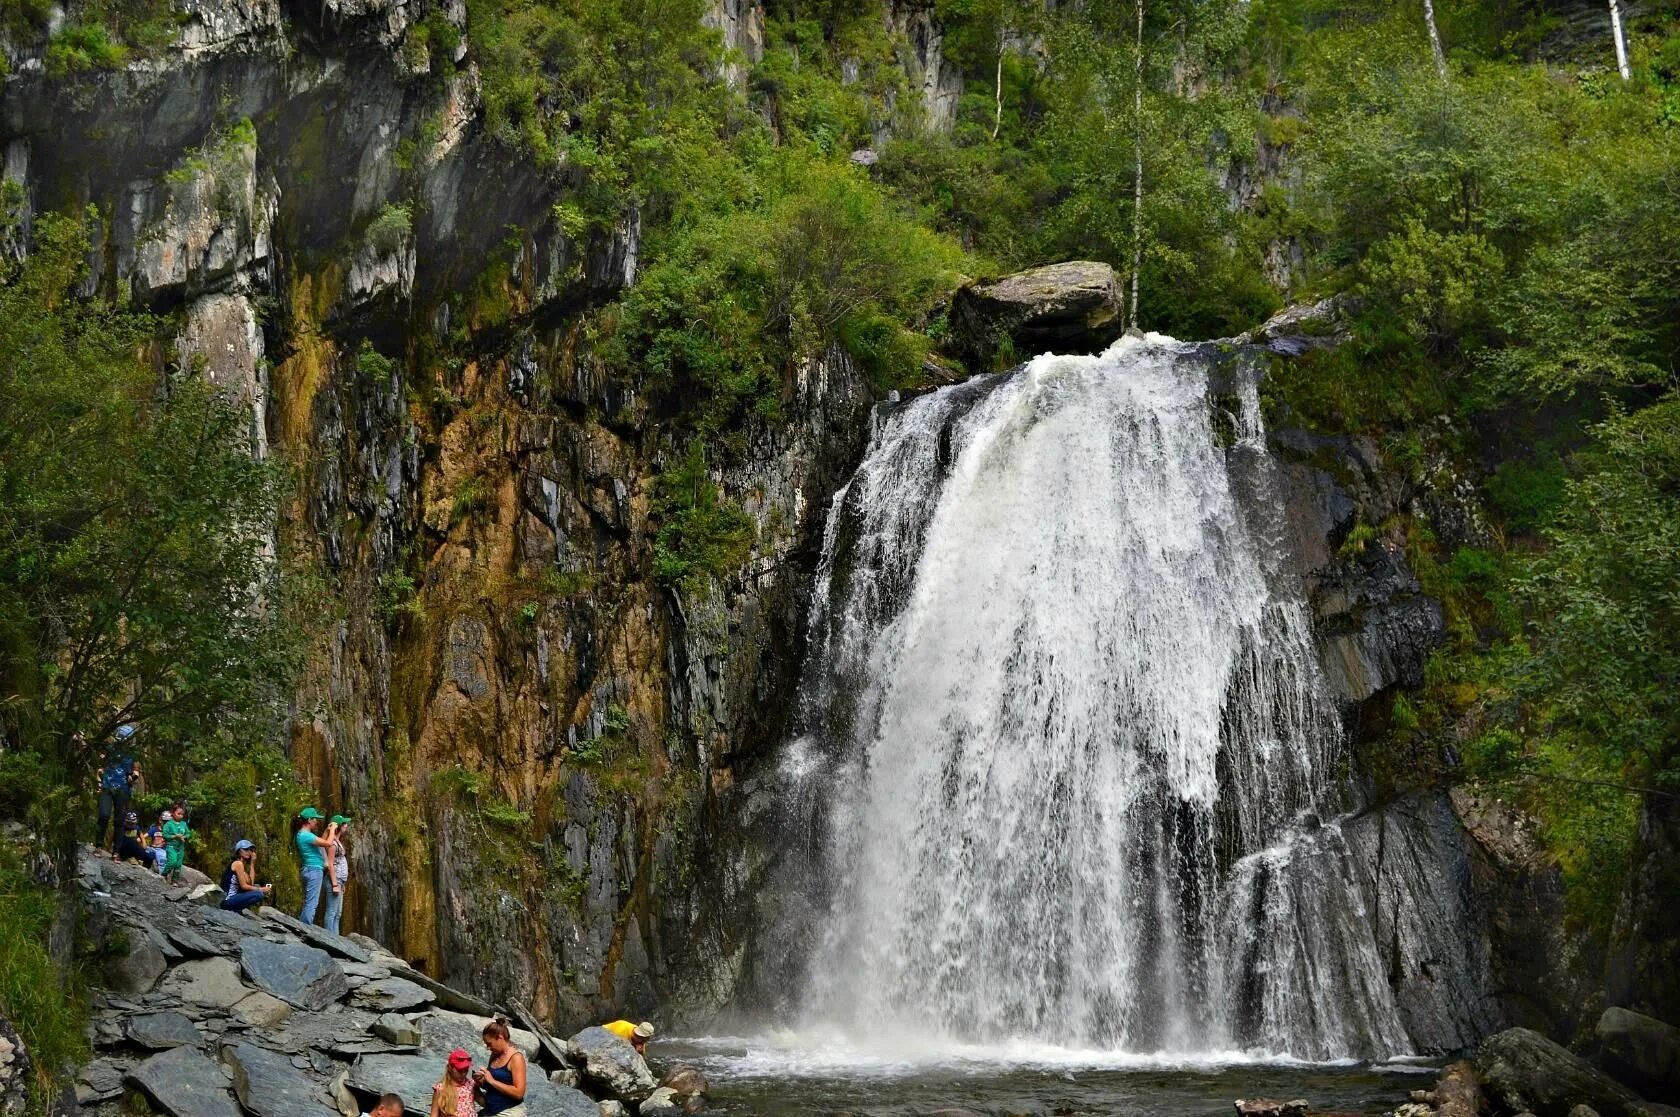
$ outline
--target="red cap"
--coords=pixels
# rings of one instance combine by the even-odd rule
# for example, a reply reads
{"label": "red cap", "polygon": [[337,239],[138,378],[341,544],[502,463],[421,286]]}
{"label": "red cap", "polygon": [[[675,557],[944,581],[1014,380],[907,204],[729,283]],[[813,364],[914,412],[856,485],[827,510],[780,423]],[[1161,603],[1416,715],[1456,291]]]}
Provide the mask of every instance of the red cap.
{"label": "red cap", "polygon": [[455,1048],[448,1056],[448,1064],[453,1068],[459,1070],[467,1069],[471,1064],[471,1057],[465,1049]]}

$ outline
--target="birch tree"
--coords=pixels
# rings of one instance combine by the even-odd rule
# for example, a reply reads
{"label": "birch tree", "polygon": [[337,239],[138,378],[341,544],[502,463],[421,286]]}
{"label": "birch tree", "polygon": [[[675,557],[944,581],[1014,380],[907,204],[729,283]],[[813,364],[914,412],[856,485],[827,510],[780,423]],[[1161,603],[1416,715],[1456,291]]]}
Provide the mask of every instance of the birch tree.
{"label": "birch tree", "polygon": [[1627,81],[1631,79],[1631,73],[1624,30],[1620,10],[1619,0],[1609,0],[1609,8],[1613,39],[1619,73],[1622,80]]}
{"label": "birch tree", "polygon": [[[1434,61],[1438,74],[1444,81],[1447,76],[1447,66],[1435,16],[1433,0],[1423,0],[1424,16]],[[1615,0],[1611,0],[1612,7],[1614,11]]]}

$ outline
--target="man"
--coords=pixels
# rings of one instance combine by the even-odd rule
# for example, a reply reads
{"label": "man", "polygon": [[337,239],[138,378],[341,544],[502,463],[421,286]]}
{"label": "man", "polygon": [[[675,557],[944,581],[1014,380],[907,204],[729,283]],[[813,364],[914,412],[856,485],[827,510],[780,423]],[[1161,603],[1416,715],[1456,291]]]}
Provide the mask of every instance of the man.
{"label": "man", "polygon": [[94,844],[96,849],[104,846],[106,827],[109,822],[111,830],[110,850],[114,854],[120,842],[122,821],[129,810],[133,785],[140,775],[140,769],[132,748],[133,726],[125,724],[118,727],[106,748],[99,778],[97,827]]}
{"label": "man", "polygon": [[387,1093],[380,1097],[370,1112],[362,1113],[361,1117],[403,1117],[404,1111],[404,1105],[400,1097],[393,1093]]}
{"label": "man", "polygon": [[633,1025],[628,1020],[619,1019],[603,1025],[604,1029],[629,1042],[638,1054],[645,1055],[645,1047],[656,1031],[650,1022],[644,1021]]}

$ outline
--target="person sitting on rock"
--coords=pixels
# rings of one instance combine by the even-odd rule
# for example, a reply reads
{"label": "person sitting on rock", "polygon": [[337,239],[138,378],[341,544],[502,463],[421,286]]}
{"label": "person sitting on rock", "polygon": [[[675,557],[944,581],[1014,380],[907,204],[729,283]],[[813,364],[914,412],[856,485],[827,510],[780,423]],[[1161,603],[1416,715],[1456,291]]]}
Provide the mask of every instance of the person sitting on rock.
{"label": "person sitting on rock", "polygon": [[616,1035],[630,1043],[637,1053],[645,1055],[646,1044],[653,1037],[655,1029],[652,1024],[645,1021],[635,1024],[623,1019],[619,1019],[603,1025],[604,1029]]}
{"label": "person sitting on rock", "polygon": [[192,833],[186,820],[187,810],[184,801],[176,801],[171,810],[171,820],[162,827],[162,834],[165,841],[166,858],[163,873],[172,883],[177,881],[185,864],[186,844]]}
{"label": "person sitting on rock", "polygon": [[429,1117],[476,1117],[474,1098],[475,1088],[470,1073],[471,1057],[464,1049],[458,1048],[450,1052],[447,1060],[443,1079],[434,1085]]}
{"label": "person sitting on rock", "polygon": [[165,808],[160,814],[159,819],[144,833],[144,844],[146,852],[151,861],[153,870],[163,874],[167,861],[167,852],[162,828],[173,819],[172,809]]}
{"label": "person sitting on rock", "polygon": [[380,1097],[370,1112],[362,1113],[360,1117],[403,1117],[405,1110],[403,1101],[397,1094],[387,1093]]}
{"label": "person sitting on rock", "polygon": [[498,1017],[485,1025],[481,1033],[489,1053],[488,1066],[475,1072],[474,1077],[483,1100],[481,1114],[508,1117],[525,1117],[527,1111],[524,1104],[527,1068],[525,1054],[512,1044],[509,1026],[505,1019]]}
{"label": "person sitting on rock", "polygon": [[138,812],[128,811],[122,816],[115,851],[115,860],[120,861],[132,861],[150,865],[151,861],[143,844]]}
{"label": "person sitting on rock", "polygon": [[272,893],[272,884],[256,884],[254,875],[255,846],[248,839],[241,839],[234,845],[234,858],[223,874],[222,885],[223,897],[219,905],[225,910],[239,911],[264,902]]}

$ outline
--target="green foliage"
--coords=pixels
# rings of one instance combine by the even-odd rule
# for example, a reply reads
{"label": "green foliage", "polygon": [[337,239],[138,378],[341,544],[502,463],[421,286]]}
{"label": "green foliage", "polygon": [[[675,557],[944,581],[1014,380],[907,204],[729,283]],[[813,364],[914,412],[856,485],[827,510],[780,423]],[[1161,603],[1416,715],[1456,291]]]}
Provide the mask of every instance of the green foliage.
{"label": "green foliage", "polygon": [[128,59],[128,47],[111,39],[105,27],[99,24],[68,24],[55,33],[48,46],[46,63],[49,74],[58,76],[90,70],[109,70],[121,68]]}
{"label": "green foliage", "polygon": [[694,589],[739,567],[749,553],[753,538],[753,523],[739,507],[725,499],[710,476],[703,444],[695,439],[682,459],[657,479],[653,503],[660,525],[654,547],[654,572],[659,581]]}
{"label": "green foliage", "polygon": [[359,376],[377,388],[384,388],[388,386],[397,368],[396,361],[379,353],[368,339],[363,339],[356,355],[356,366]]}
{"label": "green foliage", "polygon": [[84,1064],[90,1056],[86,1034],[88,1011],[82,975],[74,965],[67,971],[54,963],[48,952],[49,935],[60,898],[56,892],[31,882],[15,849],[0,846],[0,1012],[16,1027],[32,1061],[31,1114],[47,1112],[46,1098],[56,1096],[70,1068]]}
{"label": "green foliage", "polygon": [[76,296],[87,263],[86,238],[79,222],[45,214],[36,221],[34,253],[24,265],[6,265],[0,277],[0,435],[0,619],[0,723],[11,746],[0,757],[1,808],[60,839],[76,815],[96,749],[120,724],[140,724],[147,754],[166,755],[189,740],[204,748],[265,737],[279,723],[287,688],[315,623],[309,578],[284,552],[279,563],[263,555],[286,477],[276,465],[250,456],[250,412],[195,377],[177,378],[160,394],[157,373],[136,358],[154,326],[150,319]]}
{"label": "green foliage", "polygon": [[382,255],[389,255],[398,251],[412,232],[412,210],[405,204],[387,203],[367,226],[364,234],[368,242]]}

